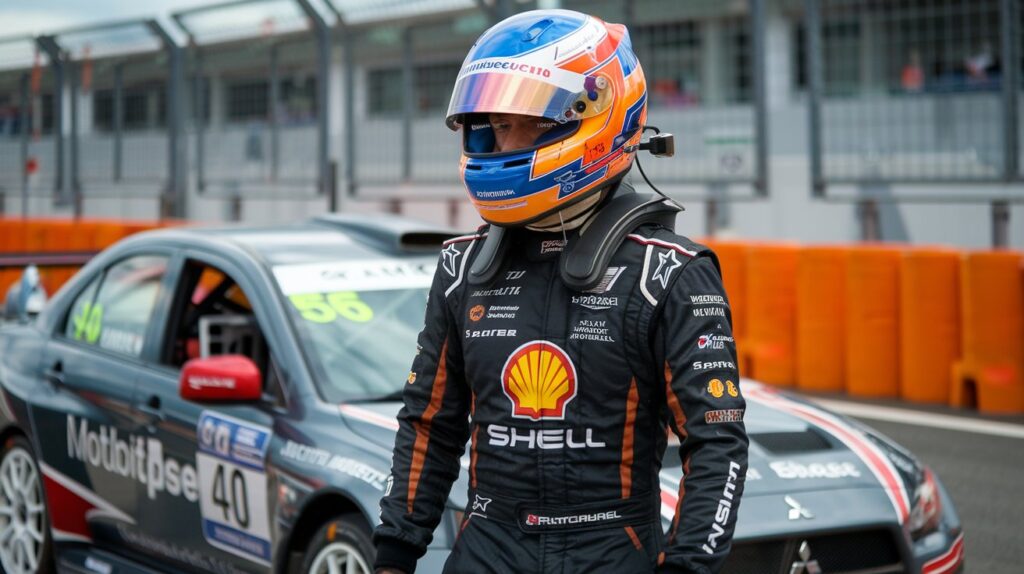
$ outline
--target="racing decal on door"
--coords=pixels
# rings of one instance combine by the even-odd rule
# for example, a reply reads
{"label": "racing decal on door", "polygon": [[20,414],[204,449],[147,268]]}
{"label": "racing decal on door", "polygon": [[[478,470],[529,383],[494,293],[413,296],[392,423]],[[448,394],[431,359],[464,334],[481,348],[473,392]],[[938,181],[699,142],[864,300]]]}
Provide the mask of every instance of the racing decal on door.
{"label": "racing decal on door", "polygon": [[[91,543],[93,539],[89,524],[90,520],[99,517],[107,517],[124,524],[135,525],[135,520],[110,502],[88,488],[42,461],[40,465],[47,498],[51,507],[50,516],[53,539],[60,542],[66,541]],[[57,513],[52,509],[61,509]]]}
{"label": "racing decal on door", "polygon": [[197,431],[199,448],[197,455],[203,536],[210,545],[261,564],[270,566],[271,550],[265,457],[271,436],[271,430],[210,411],[204,411],[200,417]]}

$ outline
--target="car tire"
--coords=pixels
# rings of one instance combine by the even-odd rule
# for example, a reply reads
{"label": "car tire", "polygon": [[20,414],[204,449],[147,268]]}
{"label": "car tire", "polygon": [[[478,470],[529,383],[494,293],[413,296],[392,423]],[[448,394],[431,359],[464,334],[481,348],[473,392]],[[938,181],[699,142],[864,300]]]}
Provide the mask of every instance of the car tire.
{"label": "car tire", "polygon": [[[29,442],[24,437],[16,435],[5,440],[0,455],[0,534],[0,570],[10,574],[49,574],[54,571],[52,540],[47,506],[43,490],[43,478]],[[9,529],[15,530],[8,536]]]}
{"label": "car tire", "polygon": [[344,574],[373,574],[373,566],[375,551],[370,536],[370,531],[361,515],[350,513],[337,516],[323,524],[313,537],[308,546],[301,571],[304,574],[327,574],[340,571]]}

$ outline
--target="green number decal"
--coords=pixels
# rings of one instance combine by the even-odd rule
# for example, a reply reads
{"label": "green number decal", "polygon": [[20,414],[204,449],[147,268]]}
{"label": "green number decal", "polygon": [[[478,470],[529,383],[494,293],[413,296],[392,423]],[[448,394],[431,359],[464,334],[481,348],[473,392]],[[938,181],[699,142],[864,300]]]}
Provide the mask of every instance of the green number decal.
{"label": "green number decal", "polygon": [[88,343],[94,344],[98,341],[102,327],[103,311],[103,306],[99,304],[84,303],[78,316],[73,317],[74,335],[74,340],[83,340]]}
{"label": "green number decal", "polygon": [[327,299],[331,306],[341,317],[354,322],[364,323],[372,320],[374,314],[372,308],[360,299],[358,293],[350,291],[345,292],[335,292],[327,295]]}
{"label": "green number decal", "polygon": [[293,304],[306,320],[317,323],[329,323],[335,320],[337,316],[337,312],[329,305],[326,302],[323,295],[318,293],[294,295],[289,297]]}
{"label": "green number decal", "polygon": [[290,300],[306,320],[317,323],[329,323],[340,317],[349,321],[363,323],[371,321],[374,315],[373,309],[359,298],[359,294],[351,291],[344,291],[325,294],[315,293],[288,296]]}

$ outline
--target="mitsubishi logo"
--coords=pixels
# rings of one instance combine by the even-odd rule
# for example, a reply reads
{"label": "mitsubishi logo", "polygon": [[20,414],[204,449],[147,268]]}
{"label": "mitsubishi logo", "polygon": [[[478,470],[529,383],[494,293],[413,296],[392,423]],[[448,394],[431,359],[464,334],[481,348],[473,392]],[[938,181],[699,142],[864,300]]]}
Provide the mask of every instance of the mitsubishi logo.
{"label": "mitsubishi logo", "polygon": [[801,542],[798,551],[798,559],[791,565],[790,574],[821,574],[822,570],[816,560],[811,560],[811,551],[808,542],[805,540]]}
{"label": "mitsubishi logo", "polygon": [[787,494],[783,499],[790,508],[788,512],[788,520],[798,520],[802,518],[809,519],[813,519],[813,514],[792,497]]}

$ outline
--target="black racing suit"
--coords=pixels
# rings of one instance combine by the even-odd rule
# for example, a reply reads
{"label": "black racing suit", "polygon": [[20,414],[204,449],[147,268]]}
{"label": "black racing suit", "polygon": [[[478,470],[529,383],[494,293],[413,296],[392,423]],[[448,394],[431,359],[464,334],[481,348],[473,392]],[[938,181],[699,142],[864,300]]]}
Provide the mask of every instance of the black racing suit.
{"label": "black racing suit", "polygon": [[[478,234],[449,241],[442,252],[428,302],[426,318],[400,414],[392,467],[393,485],[381,503],[381,525],[375,530],[376,565],[412,572],[440,520],[468,440],[469,503],[445,573],[635,573],[666,572],[712,573],[720,570],[729,551],[747,465],[747,444],[729,309],[713,252],[663,228],[647,224],[628,236],[614,256],[601,284],[586,293],[569,291],[559,279],[558,260],[564,243],[558,234],[514,230],[505,266],[490,285],[470,285],[466,277],[487,227]],[[659,474],[668,438],[666,426],[680,439],[679,455],[685,474],[676,500],[673,484],[664,495]],[[662,515],[673,520],[665,534]]]}

